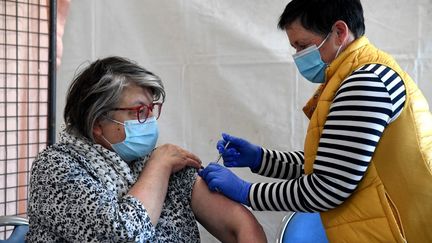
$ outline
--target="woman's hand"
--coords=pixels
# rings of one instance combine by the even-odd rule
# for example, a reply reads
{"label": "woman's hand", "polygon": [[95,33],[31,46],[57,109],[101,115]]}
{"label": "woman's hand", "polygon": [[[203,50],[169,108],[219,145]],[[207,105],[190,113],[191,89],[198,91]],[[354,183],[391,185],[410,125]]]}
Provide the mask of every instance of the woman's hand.
{"label": "woman's hand", "polygon": [[161,165],[165,165],[171,167],[171,174],[179,171],[185,167],[190,166],[196,168],[200,168],[202,163],[200,159],[195,155],[184,149],[176,145],[170,144],[165,144],[156,148],[152,153],[149,159],[149,163],[151,161],[155,163],[161,163]]}
{"label": "woman's hand", "polygon": [[149,214],[153,225],[156,225],[159,219],[167,192],[169,179],[171,174],[177,172],[187,166],[198,168],[201,168],[201,161],[197,156],[178,146],[171,144],[165,144],[155,149],[148,160],[137,181],[131,188],[128,193],[141,201]]}

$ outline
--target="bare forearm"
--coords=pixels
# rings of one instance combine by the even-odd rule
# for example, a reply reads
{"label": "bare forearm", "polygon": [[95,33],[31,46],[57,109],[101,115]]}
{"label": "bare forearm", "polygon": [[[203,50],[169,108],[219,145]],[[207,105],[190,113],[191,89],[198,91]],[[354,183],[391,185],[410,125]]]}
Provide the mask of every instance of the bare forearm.
{"label": "bare forearm", "polygon": [[200,159],[195,155],[185,150],[178,146],[170,144],[163,144],[153,151],[138,179],[134,186],[130,189],[129,194],[135,197],[142,202],[148,213],[154,226],[158,221],[160,216],[167,192],[169,179],[171,174],[180,170],[188,166],[199,168],[201,164]]}
{"label": "bare forearm", "polygon": [[149,161],[135,184],[131,188],[128,193],[136,198],[142,202],[148,213],[154,226],[156,225],[160,216],[162,209],[163,203],[165,199],[167,191],[169,178],[171,174],[171,168],[155,161]]}

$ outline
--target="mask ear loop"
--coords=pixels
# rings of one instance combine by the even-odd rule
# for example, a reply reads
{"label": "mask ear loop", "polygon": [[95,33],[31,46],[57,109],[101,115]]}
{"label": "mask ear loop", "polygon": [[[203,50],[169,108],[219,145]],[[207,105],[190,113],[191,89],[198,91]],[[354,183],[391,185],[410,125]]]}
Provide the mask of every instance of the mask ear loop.
{"label": "mask ear loop", "polygon": [[318,49],[322,48],[321,47],[326,41],[329,37],[331,33],[329,33],[329,35],[328,33],[326,37],[317,48]]}
{"label": "mask ear loop", "polygon": [[[105,115],[103,115],[103,117],[112,122],[125,126],[125,124],[115,120]],[[112,147],[113,144],[107,140],[103,134],[100,136]]]}
{"label": "mask ear loop", "polygon": [[102,139],[103,139],[112,147],[113,144],[106,139],[103,134],[101,135]]}
{"label": "mask ear loop", "polygon": [[342,47],[345,43],[347,39],[346,37],[345,39],[342,43],[340,47],[339,47],[337,51],[334,59],[336,59],[340,53],[340,51]]}
{"label": "mask ear loop", "polygon": [[125,126],[125,124],[116,120],[113,119],[105,115],[104,116],[106,119],[118,124]]}

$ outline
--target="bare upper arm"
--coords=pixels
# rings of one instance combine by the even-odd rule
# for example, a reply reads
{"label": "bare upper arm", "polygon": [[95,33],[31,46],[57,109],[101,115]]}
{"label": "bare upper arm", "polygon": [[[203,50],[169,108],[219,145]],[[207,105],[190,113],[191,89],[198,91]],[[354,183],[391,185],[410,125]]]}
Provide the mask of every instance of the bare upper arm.
{"label": "bare upper arm", "polygon": [[256,242],[266,242],[264,231],[252,213],[244,206],[231,200],[219,193],[211,192],[202,178],[198,176],[193,188],[192,197],[192,209],[198,221],[213,235],[224,242],[246,242],[252,239]]}

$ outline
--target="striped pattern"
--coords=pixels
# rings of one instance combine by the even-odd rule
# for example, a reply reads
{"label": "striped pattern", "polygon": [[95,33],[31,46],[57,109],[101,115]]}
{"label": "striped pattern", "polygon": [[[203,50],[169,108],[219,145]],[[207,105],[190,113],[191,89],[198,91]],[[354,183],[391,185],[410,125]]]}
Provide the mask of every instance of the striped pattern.
{"label": "striped pattern", "polygon": [[303,165],[304,161],[303,152],[281,152],[263,149],[263,159],[261,167],[257,173],[269,177],[284,179],[284,181],[269,183],[253,183],[248,197],[254,210],[319,212],[331,209],[341,204],[351,195],[358,185],[367,169],[380,138],[386,126],[396,119],[402,111],[405,100],[405,88],[402,80],[393,70],[385,66],[376,64],[370,64],[362,67],[354,72],[344,81],[337,92],[332,104],[321,136],[313,173],[305,176]]}

